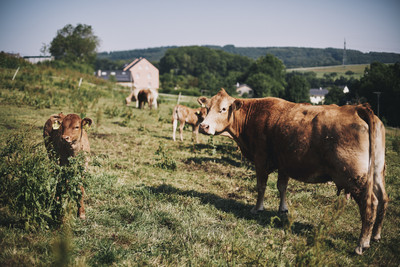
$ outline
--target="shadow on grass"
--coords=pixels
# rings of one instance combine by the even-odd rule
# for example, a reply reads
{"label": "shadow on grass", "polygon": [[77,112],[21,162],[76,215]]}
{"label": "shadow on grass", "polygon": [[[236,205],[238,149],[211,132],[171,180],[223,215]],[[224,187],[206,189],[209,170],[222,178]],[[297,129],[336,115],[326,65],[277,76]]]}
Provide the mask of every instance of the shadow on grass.
{"label": "shadow on grass", "polygon": [[[288,216],[277,211],[265,210],[256,214],[251,214],[252,205],[244,204],[232,199],[226,199],[211,193],[203,193],[192,190],[182,190],[167,184],[165,184],[155,187],[148,187],[148,190],[154,194],[174,194],[189,197],[199,198],[202,204],[209,204],[224,212],[230,213],[240,219],[253,220],[263,226],[271,226],[277,228],[286,228],[288,224]],[[307,232],[311,231],[314,227],[310,224],[306,224],[295,222],[291,226],[291,232],[297,235],[303,235]]]}

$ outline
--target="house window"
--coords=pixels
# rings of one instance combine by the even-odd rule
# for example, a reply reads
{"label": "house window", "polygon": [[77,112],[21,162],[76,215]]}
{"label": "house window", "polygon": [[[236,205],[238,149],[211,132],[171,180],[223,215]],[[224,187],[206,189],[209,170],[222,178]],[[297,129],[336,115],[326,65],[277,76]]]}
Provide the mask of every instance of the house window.
{"label": "house window", "polygon": [[115,76],[117,74],[114,72],[112,72],[109,74]]}
{"label": "house window", "polygon": [[151,79],[151,73],[148,73],[147,78],[150,79]]}
{"label": "house window", "polygon": [[140,74],[138,72],[136,75],[136,79],[139,79],[140,78]]}

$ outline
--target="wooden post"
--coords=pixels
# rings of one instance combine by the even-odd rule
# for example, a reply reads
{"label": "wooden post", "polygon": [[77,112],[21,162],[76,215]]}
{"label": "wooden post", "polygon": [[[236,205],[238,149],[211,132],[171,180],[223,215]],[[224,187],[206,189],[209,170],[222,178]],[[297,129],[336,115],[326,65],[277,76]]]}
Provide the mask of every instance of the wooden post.
{"label": "wooden post", "polygon": [[14,80],[20,68],[21,67],[18,67],[12,79],[13,80]]}
{"label": "wooden post", "polygon": [[82,83],[82,77],[81,77],[79,82],[78,89],[79,89]]}
{"label": "wooden post", "polygon": [[181,96],[181,92],[179,92],[177,103],[178,104],[179,104]]}

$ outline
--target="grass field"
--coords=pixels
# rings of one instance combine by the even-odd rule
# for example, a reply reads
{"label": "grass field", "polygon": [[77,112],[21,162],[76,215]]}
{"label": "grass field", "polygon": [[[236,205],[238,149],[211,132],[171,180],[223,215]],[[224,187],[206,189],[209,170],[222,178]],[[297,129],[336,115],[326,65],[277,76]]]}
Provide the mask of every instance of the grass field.
{"label": "grass field", "polygon": [[[249,212],[256,200],[256,185],[255,172],[252,164],[243,159],[234,142],[227,138],[199,135],[201,144],[192,144],[190,128],[184,132],[184,142],[172,142],[171,108],[177,103],[173,98],[162,97],[159,110],[140,110],[122,105],[125,94],[117,92],[102,97],[86,110],[86,116],[92,118],[94,123],[89,132],[92,153],[86,185],[86,220],[79,220],[69,217],[61,227],[30,231],[11,224],[5,207],[0,207],[0,265],[1,266],[192,266],[392,266],[399,266],[400,262],[400,164],[399,156],[392,148],[392,142],[399,134],[397,130],[391,128],[387,137],[387,190],[391,200],[384,224],[381,243],[373,243],[363,256],[357,256],[353,252],[357,242],[361,225],[357,206],[353,200],[345,201],[344,196],[336,197],[336,187],[331,184],[310,185],[290,180],[288,188],[289,215],[282,215],[277,212],[279,203],[275,174],[270,175],[265,196],[265,211],[255,215]],[[0,104],[0,136],[3,144],[9,135],[24,133],[45,153],[42,141],[42,127],[49,115],[62,111],[66,114],[74,112],[73,105],[63,104],[46,108],[6,103],[2,97]],[[186,97],[183,104],[196,106],[195,98]],[[8,89],[1,89],[3,96],[13,92]]]}
{"label": "grass field", "polygon": [[[355,65],[344,65],[346,66],[341,65],[333,66],[321,67],[299,68],[288,69],[287,71],[290,72],[294,71],[299,72],[314,72],[316,73],[318,78],[322,78],[325,74],[337,73],[337,77],[344,76],[349,78],[352,77],[358,79],[362,76],[363,76],[365,68],[370,66],[368,65],[370,64],[359,64]],[[345,74],[349,71],[353,72],[353,74],[351,75],[347,75]]]}

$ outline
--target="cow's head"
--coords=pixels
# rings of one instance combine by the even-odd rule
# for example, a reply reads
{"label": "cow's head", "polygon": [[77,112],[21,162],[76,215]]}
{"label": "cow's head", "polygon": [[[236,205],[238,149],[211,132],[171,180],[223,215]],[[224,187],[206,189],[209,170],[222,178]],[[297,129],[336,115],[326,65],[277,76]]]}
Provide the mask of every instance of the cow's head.
{"label": "cow's head", "polygon": [[89,126],[90,127],[92,123],[92,119],[88,118],[81,119],[77,114],[69,114],[63,118],[61,122],[57,122],[60,124],[54,123],[53,125],[53,129],[59,129],[59,130],[61,134],[61,139],[68,144],[72,145],[79,141],[82,135],[82,131],[83,131],[85,126]]}
{"label": "cow's head", "polygon": [[228,128],[232,121],[232,115],[233,111],[237,110],[241,105],[241,101],[234,98],[228,95],[224,89],[221,89],[218,94],[209,99],[203,96],[203,97],[198,98],[198,102],[202,105],[206,107],[208,112],[204,120],[200,125],[200,129],[203,133],[212,135],[219,134],[223,133]]}

